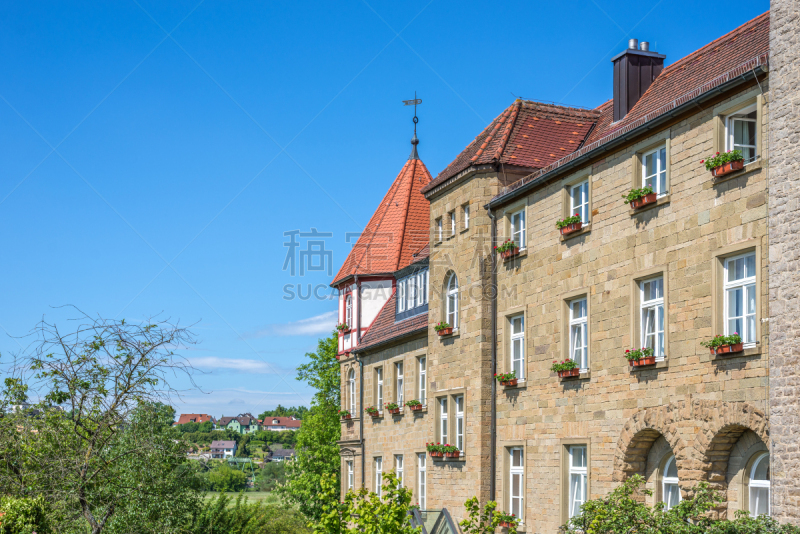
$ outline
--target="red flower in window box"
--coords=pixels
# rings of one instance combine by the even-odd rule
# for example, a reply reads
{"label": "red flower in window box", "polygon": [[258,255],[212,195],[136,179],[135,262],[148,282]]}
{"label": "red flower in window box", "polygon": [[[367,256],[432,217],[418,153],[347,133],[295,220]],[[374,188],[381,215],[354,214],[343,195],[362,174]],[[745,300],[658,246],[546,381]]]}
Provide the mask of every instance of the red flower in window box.
{"label": "red flower in window box", "polygon": [[495,247],[500,254],[503,259],[507,260],[519,254],[519,247],[513,240],[507,240],[499,246]]}
{"label": "red flower in window box", "polygon": [[719,177],[743,169],[744,165],[744,156],[740,150],[730,150],[721,154],[718,151],[715,156],[700,161],[705,164],[706,169],[711,171],[714,177]]}
{"label": "red flower in window box", "polygon": [[702,345],[710,349],[711,354],[721,354],[742,352],[744,350],[743,345],[743,341],[737,331],[733,335],[725,336],[717,335],[709,341],[701,342]]}
{"label": "red flower in window box", "polygon": [[580,369],[578,364],[575,360],[567,359],[565,361],[559,362],[554,361],[550,371],[557,372],[560,378],[577,377],[580,373]]}
{"label": "red flower in window box", "polygon": [[413,411],[421,411],[423,407],[422,403],[418,400],[409,400],[404,404],[408,407]]}
{"label": "red flower in window box", "polygon": [[454,328],[446,322],[439,322],[434,327],[434,329],[440,337],[441,336],[452,334]]}

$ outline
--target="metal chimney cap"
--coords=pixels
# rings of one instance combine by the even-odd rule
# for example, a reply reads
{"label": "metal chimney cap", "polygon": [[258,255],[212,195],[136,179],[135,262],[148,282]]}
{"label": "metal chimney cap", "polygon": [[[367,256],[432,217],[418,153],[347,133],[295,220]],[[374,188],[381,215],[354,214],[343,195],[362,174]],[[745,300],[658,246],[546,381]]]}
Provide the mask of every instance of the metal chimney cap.
{"label": "metal chimney cap", "polygon": [[642,51],[649,51],[649,42],[645,41],[642,41],[639,45],[639,49]]}
{"label": "metal chimney cap", "polygon": [[629,39],[629,43],[628,48],[630,49],[634,49],[634,50],[638,49],[638,39]]}

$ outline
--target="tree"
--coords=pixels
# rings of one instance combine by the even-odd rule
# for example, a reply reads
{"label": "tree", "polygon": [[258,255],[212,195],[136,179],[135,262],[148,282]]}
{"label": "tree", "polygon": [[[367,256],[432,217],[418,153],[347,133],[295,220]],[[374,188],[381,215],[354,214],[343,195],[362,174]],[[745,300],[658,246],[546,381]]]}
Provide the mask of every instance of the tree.
{"label": "tree", "polygon": [[340,457],[337,442],[340,438],[341,432],[338,410],[340,402],[339,365],[336,357],[338,350],[338,335],[334,332],[331,336],[319,340],[317,352],[305,354],[311,361],[298,367],[298,380],[303,380],[316,389],[309,412],[305,416],[302,427],[296,432],[296,459],[286,466],[286,486],[278,486],[278,491],[287,500],[298,505],[300,511],[308,518],[315,521],[319,520],[323,512],[324,501],[318,491],[323,478],[332,476],[338,485]]}
{"label": "tree", "polygon": [[226,463],[219,463],[216,467],[207,474],[207,478],[209,485],[209,489],[223,492],[228,491],[237,491],[245,488],[246,484],[246,475],[242,471],[234,469]]}
{"label": "tree", "polygon": [[[459,523],[464,534],[494,534],[499,526],[502,519],[505,514],[496,510],[498,504],[494,501],[488,501],[482,509],[477,497],[473,497],[466,501],[465,505],[468,515],[468,517]],[[510,523],[513,525],[507,528],[508,534],[517,534],[516,523]]]}
{"label": "tree", "polygon": [[303,419],[304,414],[308,412],[308,408],[304,406],[286,408],[279,404],[274,410],[266,410],[257,417],[262,420],[271,417],[294,417],[298,419]]}
{"label": "tree", "polygon": [[[42,401],[34,405],[34,412],[10,414],[0,418],[0,492],[16,498],[43,497],[59,521],[93,534],[104,532],[176,532],[200,500],[195,477],[186,460],[186,444],[173,438],[174,410],[165,404],[173,390],[166,379],[176,373],[190,374],[191,368],[173,353],[170,348],[193,342],[191,334],[184,329],[166,322],[147,322],[141,325],[84,316],[74,333],[62,334],[57,327],[42,321],[35,331],[39,338],[34,354],[21,367],[34,372],[30,389],[43,394]],[[7,380],[3,397],[17,399],[27,384]]]}
{"label": "tree", "polygon": [[255,478],[255,486],[260,491],[272,491],[276,489],[276,487],[285,483],[285,466],[287,462],[270,462],[265,464],[263,468],[260,469]]}
{"label": "tree", "polygon": [[248,502],[242,492],[234,501],[227,493],[221,493],[215,498],[207,500],[195,510],[191,522],[187,527],[186,532],[194,534],[305,534],[309,532],[300,515],[297,511],[283,507]]}
{"label": "tree", "polygon": [[42,496],[35,498],[17,498],[0,496],[0,534],[48,534],[52,533],[46,511],[46,504]]}

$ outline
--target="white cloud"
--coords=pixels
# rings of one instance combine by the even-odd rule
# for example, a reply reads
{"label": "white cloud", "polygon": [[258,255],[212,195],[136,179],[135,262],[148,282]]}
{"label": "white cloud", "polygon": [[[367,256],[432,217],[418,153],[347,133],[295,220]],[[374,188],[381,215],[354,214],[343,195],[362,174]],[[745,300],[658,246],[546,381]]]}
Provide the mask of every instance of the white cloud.
{"label": "white cloud", "polygon": [[187,359],[191,365],[197,368],[211,371],[228,370],[251,374],[274,374],[278,373],[285,374],[286,370],[273,364],[269,364],[265,361],[249,359],[223,358],[212,356],[201,356],[197,357],[188,357]]}
{"label": "white cloud", "polygon": [[285,336],[294,336],[330,334],[335,327],[338,316],[338,311],[331,311],[309,318],[287,323],[268,325],[252,334],[248,337]]}

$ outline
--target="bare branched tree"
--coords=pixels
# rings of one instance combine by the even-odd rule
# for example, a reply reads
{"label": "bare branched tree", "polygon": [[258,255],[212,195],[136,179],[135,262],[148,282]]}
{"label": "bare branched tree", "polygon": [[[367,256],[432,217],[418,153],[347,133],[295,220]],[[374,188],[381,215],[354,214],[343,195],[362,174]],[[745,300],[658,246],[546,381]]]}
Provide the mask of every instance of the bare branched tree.
{"label": "bare branched tree", "polygon": [[186,329],[166,321],[146,321],[138,324],[92,317],[83,314],[75,331],[65,334],[56,325],[42,321],[35,330],[37,342],[21,369],[33,374],[29,380],[7,379],[5,397],[17,400],[28,391],[39,393],[41,401],[25,410],[6,412],[0,421],[0,493],[21,496],[43,495],[64,522],[83,525],[93,534],[104,532],[177,532],[182,515],[196,503],[197,495],[193,488],[193,475],[187,464],[184,446],[168,431],[175,415],[168,402],[181,393],[170,384],[172,380],[183,374],[190,382],[193,369],[185,359],[174,354],[173,349],[194,343],[194,336]]}

